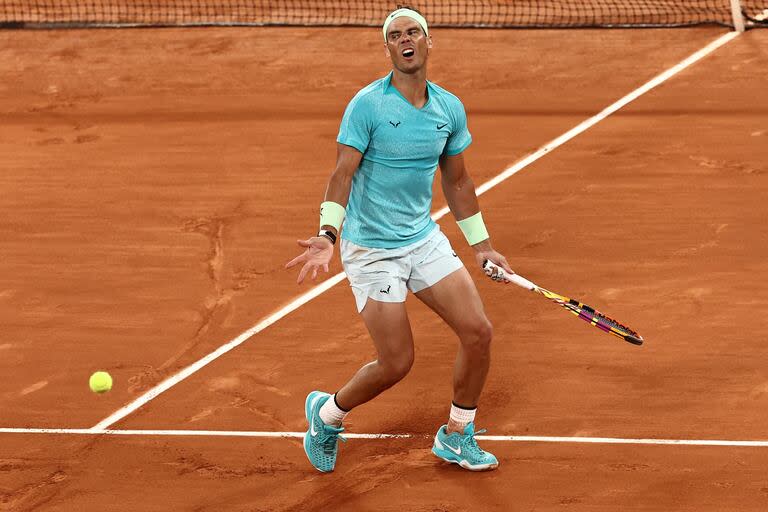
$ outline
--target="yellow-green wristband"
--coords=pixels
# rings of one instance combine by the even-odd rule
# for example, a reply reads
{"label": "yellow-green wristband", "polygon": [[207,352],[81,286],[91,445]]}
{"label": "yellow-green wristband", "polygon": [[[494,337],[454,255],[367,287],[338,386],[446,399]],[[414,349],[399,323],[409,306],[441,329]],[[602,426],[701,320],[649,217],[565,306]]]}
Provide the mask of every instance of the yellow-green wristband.
{"label": "yellow-green wristband", "polygon": [[326,201],[321,203],[320,212],[320,227],[325,226],[333,226],[339,233],[345,214],[345,208],[339,204],[332,201]]}
{"label": "yellow-green wristband", "polygon": [[462,220],[456,221],[470,246],[474,245],[489,238],[489,234],[484,224],[481,212],[478,213]]}

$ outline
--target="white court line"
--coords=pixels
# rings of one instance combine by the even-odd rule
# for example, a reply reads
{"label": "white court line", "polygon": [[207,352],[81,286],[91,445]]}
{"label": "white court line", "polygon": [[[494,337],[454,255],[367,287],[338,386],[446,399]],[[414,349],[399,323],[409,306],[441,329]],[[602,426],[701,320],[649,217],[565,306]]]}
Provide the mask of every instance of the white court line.
{"label": "white court line", "polygon": [[[208,355],[173,375],[95,425],[91,430],[96,431],[103,431],[124,418],[164,392],[274,323],[342,281],[346,276],[342,271],[301,295],[248,330]],[[575,137],[650,90],[657,86],[738,36],[739,32],[730,32],[718,38],[680,62],[617,101],[594,116],[586,120],[562,135],[551,141],[505,170],[497,176],[477,187],[477,195],[483,194],[545,155]],[[447,206],[433,213],[432,218],[437,221],[450,211]]]}
{"label": "white court line", "polygon": [[[739,447],[768,447],[768,441],[749,440],[685,439],[621,438],[595,437],[515,436],[477,435],[476,439],[483,441],[516,442],[561,443],[613,444],[644,445],[673,445]],[[0,434],[37,434],[60,435],[98,435],[121,436],[167,436],[190,437],[237,437],[260,438],[304,438],[305,432],[224,431],[184,430],[105,430],[83,429],[42,429],[0,428]],[[350,439],[410,439],[431,438],[431,435],[398,434],[357,434],[351,433],[342,435]]]}
{"label": "white court line", "polygon": [[165,380],[97,424],[91,429],[95,431],[104,430],[136,410],[168,389],[180,382],[218,358],[238,346],[257,333],[265,329],[298,308],[326,291],[343,280],[346,275],[342,272],[330,278],[299,296],[288,304],[270,315],[254,326],[219,348]]}
{"label": "white court line", "polygon": [[[0,428],[0,434],[26,434],[83,435],[140,436],[166,436],[219,437],[242,437],[265,438],[303,438],[306,432],[278,432],[256,431],[216,431],[194,430],[152,430],[106,429],[102,430],[90,429],[70,429],[34,428],[29,429],[21,428]],[[343,434],[343,437],[355,439],[393,439],[419,437],[408,434],[354,434]]]}
{"label": "white court line", "polygon": [[[481,195],[553,150],[564,144],[644,94],[709,54],[738,36],[739,32],[730,32],[718,38],[669,69],[653,78],[637,89],[623,97],[594,116],[584,121],[570,130],[549,142],[534,152],[514,164],[495,177],[476,188],[477,195]],[[446,206],[434,214],[439,218],[448,213],[450,209]]]}

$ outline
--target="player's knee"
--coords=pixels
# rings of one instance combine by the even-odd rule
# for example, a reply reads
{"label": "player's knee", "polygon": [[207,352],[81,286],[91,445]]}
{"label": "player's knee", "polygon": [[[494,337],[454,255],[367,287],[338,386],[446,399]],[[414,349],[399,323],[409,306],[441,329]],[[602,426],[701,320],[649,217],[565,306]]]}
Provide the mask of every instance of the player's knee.
{"label": "player's knee", "polygon": [[479,318],[467,327],[465,332],[462,338],[462,342],[467,349],[479,352],[487,352],[490,348],[491,343],[493,336],[493,326],[487,318]]}
{"label": "player's knee", "polygon": [[409,372],[414,362],[414,353],[411,351],[392,357],[385,361],[379,361],[384,371],[385,379],[390,386],[402,380]]}

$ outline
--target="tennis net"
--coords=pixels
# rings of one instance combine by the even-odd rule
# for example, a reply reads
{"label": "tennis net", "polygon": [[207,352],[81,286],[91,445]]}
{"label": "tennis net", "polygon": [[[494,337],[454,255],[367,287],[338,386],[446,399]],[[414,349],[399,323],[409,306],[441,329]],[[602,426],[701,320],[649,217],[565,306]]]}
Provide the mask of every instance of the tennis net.
{"label": "tennis net", "polygon": [[[387,14],[398,5],[392,2],[377,0],[339,0],[329,1],[306,0],[11,0],[0,0],[0,25],[9,26],[155,26],[224,25],[378,26]],[[731,0],[510,0],[415,0],[407,3],[423,12],[433,26],[456,27],[627,27],[682,26],[712,23],[732,26]],[[768,13],[768,0],[741,0],[741,9],[747,20],[763,20]]]}

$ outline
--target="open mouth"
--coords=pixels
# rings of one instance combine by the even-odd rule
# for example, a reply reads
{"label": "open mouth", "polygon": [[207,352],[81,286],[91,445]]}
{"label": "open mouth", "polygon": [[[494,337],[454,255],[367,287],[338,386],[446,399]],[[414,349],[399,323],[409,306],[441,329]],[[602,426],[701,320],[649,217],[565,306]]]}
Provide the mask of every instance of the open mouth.
{"label": "open mouth", "polygon": [[408,58],[410,58],[414,56],[415,52],[413,48],[407,48],[402,51],[402,53],[403,57]]}

